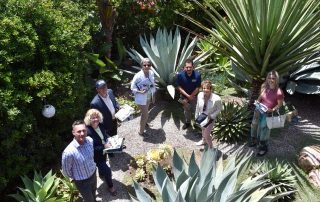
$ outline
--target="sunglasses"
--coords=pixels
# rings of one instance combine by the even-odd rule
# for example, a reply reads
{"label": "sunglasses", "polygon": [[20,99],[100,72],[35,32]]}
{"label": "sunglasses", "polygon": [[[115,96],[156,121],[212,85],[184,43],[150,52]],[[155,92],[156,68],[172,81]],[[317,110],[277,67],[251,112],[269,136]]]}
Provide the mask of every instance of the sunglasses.
{"label": "sunglasses", "polygon": [[151,67],[151,64],[145,64],[142,66],[147,67]]}

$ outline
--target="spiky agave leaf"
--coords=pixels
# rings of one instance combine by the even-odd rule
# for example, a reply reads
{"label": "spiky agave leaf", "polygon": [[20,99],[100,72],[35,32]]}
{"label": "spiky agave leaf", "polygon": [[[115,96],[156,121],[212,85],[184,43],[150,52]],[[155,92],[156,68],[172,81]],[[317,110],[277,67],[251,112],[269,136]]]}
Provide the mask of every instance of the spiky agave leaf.
{"label": "spiky agave leaf", "polygon": [[246,138],[250,130],[250,112],[248,111],[246,106],[242,106],[239,104],[235,102],[229,102],[223,104],[223,107],[215,122],[215,126],[212,132],[212,134],[216,139],[230,143],[232,143],[240,141]]}
{"label": "spiky agave leaf", "polygon": [[260,162],[253,164],[250,171],[253,176],[259,175],[263,173],[269,173],[264,177],[267,181],[264,185],[263,187],[268,188],[266,187],[277,186],[269,193],[274,194],[280,194],[286,192],[291,192],[293,193],[282,197],[280,200],[292,200],[294,196],[294,192],[296,191],[295,185],[296,187],[296,178],[290,165],[284,162],[280,162],[276,159],[275,161],[271,161],[271,162],[268,161]]}

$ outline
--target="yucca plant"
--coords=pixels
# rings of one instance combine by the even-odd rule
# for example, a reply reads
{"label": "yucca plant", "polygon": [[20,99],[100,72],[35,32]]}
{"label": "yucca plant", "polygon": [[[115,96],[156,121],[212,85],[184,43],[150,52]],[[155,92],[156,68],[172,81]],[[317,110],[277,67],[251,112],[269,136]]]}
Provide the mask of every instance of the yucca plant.
{"label": "yucca plant", "polygon": [[[290,165],[283,162],[280,162],[277,160],[274,161],[268,161],[260,162],[253,164],[250,170],[251,175],[254,176],[260,175],[264,173],[269,173],[264,177],[267,181],[263,187],[266,188],[277,185],[280,185],[276,187],[269,193],[276,194],[294,191],[296,190],[295,185],[296,187],[296,178]],[[278,200],[283,201],[292,201],[294,196],[294,192],[293,193],[285,196]]]}
{"label": "yucca plant", "polygon": [[[155,36],[150,35],[149,42],[146,35],[140,35],[140,44],[146,56],[151,60],[153,65],[152,69],[155,73],[160,88],[164,88],[175,83],[175,77],[176,73],[182,69],[186,60],[193,54],[193,51],[197,44],[197,37],[193,38],[189,43],[190,38],[190,34],[187,35],[184,42],[183,47],[181,47],[182,39],[180,32],[178,28],[175,29],[174,36],[172,31],[167,31],[167,28],[161,29],[159,28]],[[194,58],[194,63],[195,67],[200,68],[204,67],[199,64],[210,55],[210,51],[206,51]],[[141,60],[144,56],[136,51],[135,49],[131,49],[127,52],[133,60],[140,64]],[[140,67],[136,67],[134,68],[140,69]]]}
{"label": "yucca plant", "polygon": [[57,178],[55,174],[53,176],[51,170],[43,177],[40,171],[39,174],[36,170],[34,173],[34,178],[32,181],[29,177],[25,176],[22,176],[21,178],[24,184],[25,188],[18,187],[18,189],[22,192],[20,193],[12,194],[8,195],[19,201],[24,201],[45,202],[54,202],[59,201],[57,202],[61,202],[65,201],[63,199],[59,199],[56,195],[57,193],[57,189],[60,182],[59,178]]}
{"label": "yucca plant", "polygon": [[248,136],[250,129],[250,111],[245,107],[235,102],[224,102],[223,107],[220,113],[217,117],[215,122],[215,126],[213,130],[212,129],[212,134],[216,139],[230,143],[238,142],[239,141],[244,140]]}
{"label": "yucca plant", "polygon": [[223,54],[229,57],[236,66],[240,72],[248,76],[251,81],[251,91],[249,104],[252,106],[254,101],[260,93],[261,84],[269,71],[276,70],[282,75],[303,65],[319,60],[319,55],[308,60],[302,60],[313,54],[320,50],[320,43],[319,39],[320,35],[320,13],[319,9],[320,1],[316,0],[230,0],[217,0],[227,16],[223,16],[209,3],[202,4],[196,0],[192,0],[204,11],[205,15],[211,23],[212,27],[205,26],[199,21],[185,14],[181,13],[180,14],[207,32],[220,42],[216,48]]}
{"label": "yucca plant", "polygon": [[[245,180],[237,187],[237,179],[241,170],[248,162],[251,155],[243,155],[241,156],[237,153],[231,156],[227,164],[225,165],[221,157],[217,161],[218,152],[216,149],[205,149],[202,155],[200,166],[196,163],[194,153],[192,153],[189,164],[174,151],[173,162],[173,168],[174,180],[172,181],[161,167],[158,165],[153,173],[154,180],[157,188],[164,202],[174,201],[178,202],[209,201],[223,202],[228,201],[273,201],[283,196],[291,193],[292,192],[283,193],[270,196],[268,192],[277,186],[275,186],[261,190],[261,188],[267,180],[261,180],[266,174],[259,175],[254,178],[249,178]],[[153,200],[143,189],[138,183],[134,182],[134,187],[137,197],[131,196],[133,200],[144,202]]]}

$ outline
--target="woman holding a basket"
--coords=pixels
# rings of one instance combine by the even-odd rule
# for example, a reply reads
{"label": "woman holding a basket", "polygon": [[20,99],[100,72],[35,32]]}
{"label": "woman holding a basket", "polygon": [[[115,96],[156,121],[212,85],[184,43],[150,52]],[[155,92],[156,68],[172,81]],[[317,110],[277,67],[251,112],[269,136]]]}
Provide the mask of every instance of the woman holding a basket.
{"label": "woman holding a basket", "polygon": [[263,156],[267,153],[268,149],[268,145],[267,144],[270,137],[270,130],[267,126],[267,120],[266,122],[267,115],[272,113],[278,110],[282,105],[284,98],[283,91],[279,87],[279,76],[276,71],[272,71],[267,74],[266,81],[262,84],[260,96],[258,98],[255,103],[257,109],[255,109],[251,126],[251,136],[249,144],[250,148],[258,145],[258,156]]}

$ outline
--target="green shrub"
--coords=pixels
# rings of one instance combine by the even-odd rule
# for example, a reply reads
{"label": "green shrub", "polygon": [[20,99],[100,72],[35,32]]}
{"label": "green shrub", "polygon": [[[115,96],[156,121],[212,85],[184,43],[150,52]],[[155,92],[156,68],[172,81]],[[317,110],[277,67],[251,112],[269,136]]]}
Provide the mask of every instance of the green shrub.
{"label": "green shrub", "polygon": [[288,201],[292,201],[294,198],[294,191],[296,191],[296,178],[292,169],[289,164],[283,162],[279,162],[277,159],[274,161],[266,161],[257,163],[252,165],[250,172],[253,177],[260,175],[263,173],[269,173],[264,177],[267,181],[264,185],[263,187],[266,188],[270,187],[275,186],[271,191],[272,194],[280,194],[286,192],[292,191],[293,193],[289,195],[287,195],[281,198],[281,200]]}
{"label": "green shrub", "polygon": [[[81,119],[88,105],[87,96],[91,86],[87,77],[87,62],[83,53],[85,47],[90,41],[91,37],[89,31],[91,27],[88,23],[89,13],[73,1],[65,0],[58,1],[46,0],[40,1],[36,0],[22,1],[18,0],[0,1],[0,123],[1,128],[0,135],[0,171],[2,176],[0,180],[0,190],[2,191],[5,186],[20,175],[26,174],[32,170],[50,166],[60,160],[60,154],[65,145],[64,141],[72,138],[70,126],[75,119]],[[56,110],[55,117],[48,119],[43,117],[41,113],[43,106],[48,103],[53,105]]]}
{"label": "green shrub", "polygon": [[216,139],[230,143],[241,141],[248,137],[248,136],[250,129],[250,110],[249,112],[246,106],[242,106],[239,104],[235,102],[226,102],[228,103],[223,103],[223,107],[222,110],[218,116],[217,116],[214,129],[213,128],[212,134]]}
{"label": "green shrub", "polygon": [[35,171],[33,180],[26,176],[21,177],[22,180],[24,184],[24,188],[18,187],[20,191],[20,193],[13,194],[9,195],[18,201],[26,201],[47,202],[61,202],[65,201],[61,199],[57,197],[57,189],[60,182],[60,179],[55,176],[55,173],[53,176],[51,170],[43,177],[40,171],[40,173],[39,173]]}

